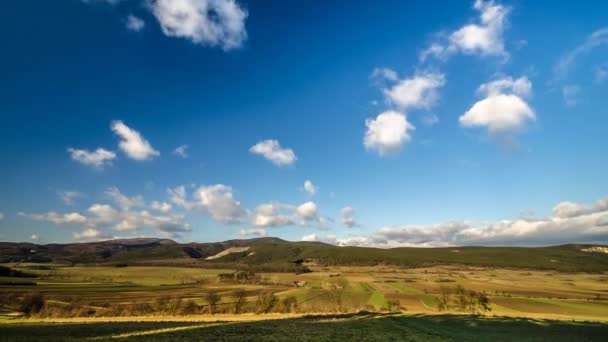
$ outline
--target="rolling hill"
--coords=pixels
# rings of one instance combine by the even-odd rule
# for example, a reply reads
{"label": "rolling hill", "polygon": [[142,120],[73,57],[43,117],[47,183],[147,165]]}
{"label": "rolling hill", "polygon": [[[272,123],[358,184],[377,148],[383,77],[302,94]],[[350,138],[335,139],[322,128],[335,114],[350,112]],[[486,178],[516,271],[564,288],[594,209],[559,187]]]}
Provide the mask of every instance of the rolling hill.
{"label": "rolling hill", "polygon": [[563,271],[608,272],[608,255],[601,246],[571,244],[567,245],[543,247],[456,247],[434,248],[395,248],[389,249],[354,247],[340,247],[318,242],[293,242],[271,237],[233,240],[213,243],[179,243],[168,239],[146,238],[112,240],[96,242],[42,245],[29,243],[0,242],[0,263],[18,262],[85,264],[141,264],[146,265],[181,264],[185,266],[208,267],[236,266],[241,267],[266,267],[288,271],[296,270],[299,265],[308,262],[329,266],[342,265],[397,265],[405,267],[417,267],[444,264],[455,264],[475,266],[541,269]]}

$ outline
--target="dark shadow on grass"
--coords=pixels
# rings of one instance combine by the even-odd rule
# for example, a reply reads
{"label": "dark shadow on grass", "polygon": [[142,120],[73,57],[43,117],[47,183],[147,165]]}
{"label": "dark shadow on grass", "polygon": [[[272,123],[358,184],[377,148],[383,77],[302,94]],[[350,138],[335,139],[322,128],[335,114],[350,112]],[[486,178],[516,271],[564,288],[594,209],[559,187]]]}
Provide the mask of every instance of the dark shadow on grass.
{"label": "dark shadow on grass", "polygon": [[[608,334],[608,324],[595,322],[579,322],[503,317],[489,317],[465,315],[408,315],[361,312],[356,314],[312,315],[299,318],[281,319],[247,322],[215,322],[206,324],[199,322],[92,323],[88,324],[21,324],[0,326],[0,341],[81,341],[95,336],[97,341],[214,341],[397,341],[588,341],[605,341]],[[146,331],[150,334],[138,336],[134,335],[113,339],[110,337],[131,331]],[[178,328],[173,331],[156,331],[164,328]]]}

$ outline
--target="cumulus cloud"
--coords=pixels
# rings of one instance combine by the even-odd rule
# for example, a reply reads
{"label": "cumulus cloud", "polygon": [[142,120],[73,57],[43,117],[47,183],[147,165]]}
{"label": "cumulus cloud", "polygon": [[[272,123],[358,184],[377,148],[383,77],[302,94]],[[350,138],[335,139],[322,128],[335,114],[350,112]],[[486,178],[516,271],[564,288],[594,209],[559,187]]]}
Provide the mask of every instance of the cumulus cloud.
{"label": "cumulus cloud", "polygon": [[553,209],[553,212],[556,217],[563,218],[570,218],[585,215],[608,211],[608,197],[597,201],[591,205],[576,203],[567,201],[558,203]]}
{"label": "cumulus cloud", "polygon": [[262,204],[257,206],[250,214],[252,224],[257,227],[275,227],[292,225],[305,226],[314,226],[318,228],[323,228],[330,220],[322,216],[319,212],[318,205],[310,200],[298,206],[276,202]]}
{"label": "cumulus cloud", "polygon": [[473,8],[479,12],[479,19],[477,23],[468,24],[451,33],[440,42],[434,42],[426,49],[422,51],[419,57],[421,61],[425,61],[428,57],[432,56],[444,60],[456,53],[460,53],[469,55],[490,56],[497,56],[507,58],[508,54],[505,49],[504,35],[510,8],[499,4],[491,0],[487,1],[477,0],[474,3]]}
{"label": "cumulus cloud", "polygon": [[300,218],[306,221],[319,221],[318,207],[317,206],[314,202],[310,201],[304,203],[297,207],[296,206],[295,212]]}
{"label": "cumulus cloud", "polygon": [[269,140],[260,141],[248,150],[252,153],[261,155],[265,158],[273,163],[278,166],[282,166],[291,165],[297,160],[297,158],[293,150],[288,148],[282,148],[278,140],[273,140],[269,139]]}
{"label": "cumulus cloud", "polygon": [[194,192],[191,200],[188,196],[184,186],[179,186],[173,189],[168,189],[169,198],[172,203],[187,210],[197,210],[205,213],[215,220],[224,223],[241,223],[245,213],[241,207],[240,202],[234,199],[234,193],[232,187],[221,184],[207,185],[198,187]]}
{"label": "cumulus cloud", "polygon": [[352,228],[358,226],[358,223],[354,220],[355,209],[349,206],[345,207],[343,207],[340,211],[341,219],[342,223],[349,228]]}
{"label": "cumulus cloud", "polygon": [[428,247],[474,245],[502,245],[517,246],[551,245],[569,243],[608,244],[608,197],[589,205],[570,202],[561,202],[553,208],[554,216],[527,219],[523,218],[490,222],[476,221],[455,221],[433,224],[424,224],[418,225],[410,224],[387,226],[381,228],[369,235],[353,236],[342,239],[335,239],[334,237],[306,236],[307,241],[321,241],[338,245],[359,246],[370,246],[386,248],[405,246]]}
{"label": "cumulus cloud", "polygon": [[240,230],[239,234],[243,237],[248,236],[265,236],[267,235],[267,231],[266,229],[258,228],[252,228],[250,229],[244,229]]}
{"label": "cumulus cloud", "polygon": [[73,233],[73,237],[78,240],[84,240],[97,239],[106,237],[109,238],[109,236],[104,236],[101,232],[97,230],[92,228],[88,228],[80,232]]}
{"label": "cumulus cloud", "polygon": [[595,31],[588,36],[583,43],[565,54],[559,59],[554,68],[554,72],[557,79],[565,79],[576,64],[577,60],[586,55],[587,55],[597,48],[604,46],[608,46],[608,26]]}
{"label": "cumulus cloud", "polygon": [[133,15],[128,15],[125,22],[125,25],[128,29],[132,31],[137,32],[141,31],[145,26],[145,22],[140,18]]}
{"label": "cumulus cloud", "polygon": [[445,77],[442,73],[426,72],[415,74],[413,77],[399,80],[391,87],[383,91],[388,100],[403,110],[414,109],[429,109],[437,102],[438,98],[437,89],[445,85]]}
{"label": "cumulus cloud", "polygon": [[462,127],[479,127],[487,129],[491,135],[501,135],[514,133],[526,127],[529,122],[535,121],[536,117],[535,113],[528,104],[522,97],[529,97],[531,94],[531,83],[525,76],[515,80],[510,77],[498,79],[481,85],[478,90],[478,93],[486,97],[477,102],[458,119]]}
{"label": "cumulus cloud", "polygon": [[165,202],[153,201],[150,205],[151,208],[160,212],[167,213],[171,211],[172,209],[172,205],[168,203]]}
{"label": "cumulus cloud", "polygon": [[145,206],[145,202],[142,196],[138,195],[131,197],[126,196],[116,187],[109,187],[105,192],[106,195],[115,202],[118,206],[124,210],[128,210],[135,206],[140,208]]}
{"label": "cumulus cloud", "polygon": [[315,195],[318,190],[318,187],[313,184],[312,181],[308,180],[306,180],[303,187],[306,192],[312,196],[313,195]]}
{"label": "cumulus cloud", "polygon": [[487,97],[495,95],[499,95],[506,92],[510,92],[516,95],[523,97],[530,97],[532,94],[532,84],[530,80],[525,76],[514,79],[510,76],[506,77],[500,78],[481,85],[478,89],[478,93],[482,95]]}
{"label": "cumulus cloud", "polygon": [[411,131],[415,129],[413,125],[409,123],[405,114],[391,109],[380,114],[375,118],[366,120],[366,124],[367,130],[364,139],[364,145],[367,149],[376,151],[382,156],[390,154],[399,151],[402,145],[410,141],[411,137]]}
{"label": "cumulus cloud", "polygon": [[135,160],[148,160],[160,155],[160,153],[152,147],[148,141],[142,137],[138,131],[134,130],[127,126],[121,121],[112,121],[111,128],[121,139],[119,145],[120,149],[129,157]]}
{"label": "cumulus cloud", "polygon": [[151,5],[152,12],[158,21],[164,34],[171,37],[185,38],[196,44],[211,46],[217,46],[225,50],[241,47],[247,37],[245,23],[248,13],[234,0],[152,0]]}
{"label": "cumulus cloud", "polygon": [[381,81],[385,80],[392,81],[396,81],[400,78],[399,77],[397,72],[389,68],[375,68],[372,73],[370,77],[371,79]]}
{"label": "cumulus cloud", "polygon": [[65,204],[69,206],[73,205],[76,199],[84,197],[85,196],[81,193],[77,191],[59,191],[58,194],[61,199]]}
{"label": "cumulus cloud", "polygon": [[[115,231],[119,232],[132,231],[148,228],[153,229],[168,236],[175,236],[180,233],[191,231],[190,225],[184,222],[184,216],[171,211],[171,206],[167,203],[154,201],[149,204],[145,202],[142,196],[127,196],[122,194],[118,188],[110,187],[105,193],[116,205],[97,203],[92,204],[85,212],[80,213],[76,212],[61,214],[50,212],[42,214],[33,214],[20,212],[19,215],[35,220],[49,222],[59,225],[71,225],[83,229],[73,235],[75,239],[99,239],[112,237],[107,231]],[[156,215],[151,211],[161,212]]]}
{"label": "cumulus cloud", "polygon": [[292,206],[279,203],[267,203],[257,206],[253,212],[252,219],[252,224],[258,227],[283,226],[293,224],[293,220],[290,214],[294,211]]}
{"label": "cumulus cloud", "polygon": [[46,221],[51,222],[55,224],[61,225],[65,224],[72,225],[81,225],[87,222],[86,217],[76,212],[69,213],[63,214],[59,214],[55,212],[50,212],[42,214],[38,214],[19,212],[18,215],[32,219],[38,221]]}
{"label": "cumulus cloud", "polygon": [[301,238],[301,241],[308,241],[306,242],[318,241],[318,237],[317,234],[313,234],[306,235]]}
{"label": "cumulus cloud", "polygon": [[94,151],[90,151],[82,149],[67,148],[67,150],[73,160],[86,165],[101,169],[105,166],[111,165],[112,160],[116,159],[116,155],[114,152],[106,150],[102,148],[98,148]]}
{"label": "cumulus cloud", "polygon": [[182,186],[177,187],[172,189],[168,189],[167,192],[169,196],[169,200],[174,204],[187,210],[191,210],[195,207],[195,203],[187,199],[186,187]]}
{"label": "cumulus cloud", "polygon": [[35,241],[39,240],[39,236],[36,234],[32,234],[30,237],[30,239]]}
{"label": "cumulus cloud", "polygon": [[226,223],[236,223],[240,221],[243,213],[240,206],[240,202],[236,201],[233,195],[232,187],[221,184],[215,184],[217,185],[205,186],[200,187],[195,193],[200,204],[204,208],[205,208],[212,218],[218,221]]}
{"label": "cumulus cloud", "polygon": [[185,159],[186,158],[188,157],[187,151],[188,147],[187,145],[181,145],[174,149],[173,154]]}

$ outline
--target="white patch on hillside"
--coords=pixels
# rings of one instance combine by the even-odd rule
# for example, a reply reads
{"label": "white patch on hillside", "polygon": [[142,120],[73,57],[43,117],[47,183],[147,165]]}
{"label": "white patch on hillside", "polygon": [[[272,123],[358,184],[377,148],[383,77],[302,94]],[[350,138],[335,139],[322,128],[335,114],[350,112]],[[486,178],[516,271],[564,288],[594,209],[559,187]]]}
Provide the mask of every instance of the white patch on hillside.
{"label": "white patch on hillside", "polygon": [[231,247],[215,255],[207,257],[206,260],[211,260],[220,258],[226,255],[234,253],[238,253],[246,251],[250,249],[250,247]]}

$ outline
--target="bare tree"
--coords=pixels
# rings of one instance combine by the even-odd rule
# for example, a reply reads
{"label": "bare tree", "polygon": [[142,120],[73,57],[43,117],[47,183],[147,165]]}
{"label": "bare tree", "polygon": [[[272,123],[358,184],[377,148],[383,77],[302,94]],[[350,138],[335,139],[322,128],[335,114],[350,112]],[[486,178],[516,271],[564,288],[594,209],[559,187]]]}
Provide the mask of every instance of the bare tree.
{"label": "bare tree", "polygon": [[235,291],[234,295],[235,299],[234,306],[234,313],[237,314],[241,312],[242,306],[246,303],[247,293],[244,289],[239,289]]}
{"label": "bare tree", "polygon": [[209,308],[209,312],[210,314],[214,314],[217,304],[221,299],[221,296],[216,292],[218,291],[211,290],[207,292],[205,296],[205,300],[207,301]]}

